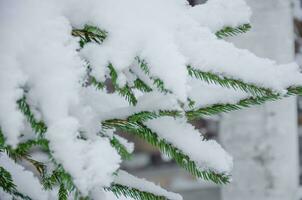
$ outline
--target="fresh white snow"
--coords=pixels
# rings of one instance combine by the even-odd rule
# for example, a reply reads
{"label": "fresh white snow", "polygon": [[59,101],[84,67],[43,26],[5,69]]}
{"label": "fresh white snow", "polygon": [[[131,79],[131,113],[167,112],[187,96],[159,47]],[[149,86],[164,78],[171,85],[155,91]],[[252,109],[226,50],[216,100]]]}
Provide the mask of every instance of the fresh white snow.
{"label": "fresh white snow", "polygon": [[[34,137],[28,130],[28,124],[19,110],[16,101],[26,95],[35,116],[47,124],[48,129],[44,136],[50,141],[51,151],[55,159],[71,174],[77,187],[85,194],[98,187],[109,186],[113,179],[113,173],[119,169],[121,158],[108,140],[97,135],[102,129],[100,122],[112,118],[125,118],[130,115],[143,111],[157,112],[161,110],[181,110],[188,97],[197,102],[196,106],[205,106],[215,103],[234,103],[249,95],[240,92],[197,83],[188,76],[187,65],[209,72],[215,73],[281,92],[286,92],[286,87],[302,84],[302,78],[299,67],[293,63],[280,65],[268,59],[259,58],[246,50],[240,50],[229,42],[217,39],[214,32],[225,26],[235,26],[248,23],[250,15],[249,9],[243,0],[209,0],[207,4],[193,8],[184,0],[86,0],[49,0],[45,1],[35,0],[0,0],[0,43],[0,125],[7,144],[15,146],[26,138]],[[214,141],[203,141],[198,131],[182,119],[165,118],[146,121],[146,124],[161,137],[174,145],[193,159],[201,168],[212,169],[218,172],[230,172],[232,165],[232,158]],[[101,91],[91,87],[83,87],[82,83],[86,75],[87,62],[92,68],[91,74],[99,81],[104,81],[108,75],[107,65],[111,63],[118,72],[118,86],[131,85],[137,76],[153,88],[152,81],[139,69],[135,60],[137,56],[147,63],[152,77],[161,79],[167,89],[174,94],[163,94],[156,90],[147,94],[135,91],[138,102],[136,106],[130,106],[126,100],[117,94],[110,94],[105,90]],[[95,25],[108,32],[108,37],[101,45],[89,44],[79,51],[78,38],[71,37],[72,28],[83,28],[85,24]],[[129,150],[133,150],[131,145],[122,140]],[[86,140],[79,139],[80,133],[85,136]]]}
{"label": "fresh white snow", "polygon": [[192,160],[196,162],[201,169],[209,169],[221,173],[230,173],[233,166],[232,157],[226,152],[223,149],[216,141],[212,140],[204,141],[201,133],[183,119],[175,119],[172,117],[163,117],[155,119],[149,120],[143,123],[157,134],[161,138],[167,141],[171,142],[171,144],[180,150],[185,154],[189,156]]}

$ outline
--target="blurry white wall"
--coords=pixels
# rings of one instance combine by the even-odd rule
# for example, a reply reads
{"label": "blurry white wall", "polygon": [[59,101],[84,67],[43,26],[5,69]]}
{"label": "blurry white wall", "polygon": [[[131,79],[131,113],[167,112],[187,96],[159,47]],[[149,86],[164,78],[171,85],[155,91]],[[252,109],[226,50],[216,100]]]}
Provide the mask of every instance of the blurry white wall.
{"label": "blurry white wall", "polygon": [[[222,200],[297,200],[298,178],[298,147],[297,124],[297,111],[295,98],[289,98],[284,100],[248,109],[225,115],[221,121],[220,130],[220,136],[223,144],[227,151],[231,153],[234,157],[233,182],[222,189]],[[233,41],[236,46],[250,50],[259,56],[273,59],[280,63],[285,63],[293,61],[294,57],[294,45],[291,0],[246,0],[253,10],[252,27],[253,27],[251,32]],[[245,66],[241,66],[243,71]]]}

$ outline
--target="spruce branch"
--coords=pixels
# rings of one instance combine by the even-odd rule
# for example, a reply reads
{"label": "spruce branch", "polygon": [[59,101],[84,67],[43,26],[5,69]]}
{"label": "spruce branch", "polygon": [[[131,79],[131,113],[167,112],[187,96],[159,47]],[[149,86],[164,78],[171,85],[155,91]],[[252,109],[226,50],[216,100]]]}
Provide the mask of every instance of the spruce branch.
{"label": "spruce branch", "polygon": [[152,88],[151,88],[145,83],[140,79],[138,77],[134,82],[134,88],[135,88],[143,92],[151,92],[152,90]]}
{"label": "spruce branch", "polygon": [[131,153],[129,153],[127,149],[118,139],[119,138],[117,138],[113,136],[110,140],[111,145],[115,148],[123,160],[130,160],[131,158]]}
{"label": "spruce branch", "polygon": [[39,146],[43,151],[49,152],[48,143],[48,141],[44,139],[30,140],[20,143],[16,148],[12,148],[11,146],[5,144],[5,139],[0,129],[0,136],[1,140],[0,145],[0,150],[1,152],[5,152],[8,156],[16,162],[17,161],[22,159],[26,160],[32,164],[42,176],[45,172],[45,165],[41,162],[35,160],[31,158],[29,151],[35,146]]}
{"label": "spruce branch", "polygon": [[177,110],[159,110],[158,112],[154,112],[146,111],[139,112],[132,115],[127,118],[128,121],[141,122],[148,121],[146,120],[155,119],[164,116],[176,117],[180,117],[182,116],[182,112]]}
{"label": "spruce branch", "polygon": [[18,106],[21,111],[25,116],[27,120],[30,124],[35,133],[42,137],[42,135],[46,132],[47,128],[44,122],[40,121],[37,121],[34,116],[30,109],[30,107],[27,103],[26,101],[26,97],[24,95],[24,97],[17,101]]}
{"label": "spruce branch", "polygon": [[[84,29],[73,29],[72,31],[72,35],[76,37],[80,37],[80,45],[82,48],[85,44],[93,41],[99,44],[101,44],[106,37],[107,36],[107,32],[102,30],[97,27],[89,25],[85,25]],[[135,105],[137,102],[136,98],[128,84],[121,88],[118,86],[117,81],[118,75],[112,64],[109,64],[108,68],[109,68],[111,79],[116,91],[122,96],[126,98],[126,99],[131,105]],[[95,77],[91,76],[91,84],[95,86],[98,89],[103,89],[105,86],[105,84],[101,82],[97,81]]]}
{"label": "spruce branch", "polygon": [[265,96],[261,96],[251,97],[244,99],[240,100],[238,103],[234,104],[217,104],[202,108],[186,111],[186,117],[190,120],[201,118],[205,116],[216,115],[216,114],[225,113],[251,107],[251,106],[260,105],[264,104],[266,102],[279,100],[285,97],[288,97],[294,95],[301,95],[302,93],[302,87],[289,87],[288,90],[287,94],[283,95],[279,94],[274,94],[272,93]]}
{"label": "spruce branch", "polygon": [[45,189],[51,189],[56,186],[61,186],[62,184],[64,185],[64,189],[68,191],[68,192],[72,192],[76,188],[72,180],[72,177],[66,172],[62,166],[57,164],[56,168],[54,169],[50,175],[46,175],[42,176],[42,183]]}
{"label": "spruce branch", "polygon": [[220,30],[215,33],[218,38],[221,39],[226,37],[235,36],[239,34],[245,33],[249,31],[252,28],[250,24],[245,24],[241,25],[237,27],[228,27],[230,26],[224,27],[224,28]]}
{"label": "spruce branch", "polygon": [[112,184],[110,187],[104,188],[106,191],[110,191],[114,193],[114,195],[118,198],[122,197],[120,196],[128,197],[132,198],[136,200],[167,200],[167,198],[163,196],[157,196],[151,193],[143,191],[138,190],[140,189],[132,188],[119,184]]}
{"label": "spruce branch", "polygon": [[3,191],[7,192],[11,194],[15,191],[16,191],[16,186],[13,181],[10,173],[2,167],[0,165],[0,186],[3,190]]}
{"label": "spruce branch", "polygon": [[109,64],[108,66],[110,73],[111,80],[115,89],[121,96],[125,97],[128,102],[132,105],[136,105],[137,101],[137,100],[130,87],[129,87],[127,83],[124,87],[120,88],[117,82],[118,76],[118,75],[112,64]]}
{"label": "spruce branch", "polygon": [[254,96],[265,96],[272,93],[273,92],[269,89],[259,87],[252,84],[247,84],[240,80],[220,76],[210,72],[204,72],[200,70],[194,68],[190,66],[187,67],[187,68],[189,76],[199,79],[207,83],[212,84],[216,84],[226,88],[232,88],[236,90],[240,89],[241,90],[248,93],[252,94]]}
{"label": "spruce branch", "polygon": [[86,26],[82,29],[73,29],[71,34],[76,37],[80,37],[80,41],[79,42],[81,47],[90,42],[95,42],[99,44],[102,43],[107,36],[107,32],[98,28],[94,26],[88,25],[84,25]]}
{"label": "spruce branch", "polygon": [[[209,83],[213,83],[221,85],[223,87],[233,88],[236,89],[240,89],[253,95],[265,95],[268,90],[264,88],[260,88],[251,84],[247,84],[239,80],[223,77],[219,77],[221,76],[208,72],[203,72],[199,70],[195,69],[188,65],[188,74],[193,77],[200,79]],[[138,62],[139,66],[145,74],[149,76],[149,78],[153,81],[153,85],[157,88],[162,92],[167,93],[171,93],[171,91],[165,88],[164,82],[160,79],[152,76],[150,73],[147,62],[145,60],[141,59],[138,56],[134,59]],[[215,34],[219,37],[229,36],[235,34],[247,32],[251,27],[249,24],[245,24],[236,28],[226,27]],[[74,36],[81,36],[77,33],[81,33],[81,35],[85,35],[86,32],[87,37],[95,38],[96,39],[85,40],[86,42],[90,42],[94,40],[97,40],[97,36],[94,31],[95,29],[101,31],[101,35],[104,41],[106,36],[105,31],[102,31],[96,27],[90,26],[89,25],[90,29],[83,29],[82,32],[78,29],[72,30],[78,34],[73,33]],[[134,105],[135,100],[131,94],[131,90],[129,87],[122,90],[123,91],[118,91],[122,96],[126,96],[129,101]],[[111,77],[113,74],[113,84],[117,78],[117,73],[112,72],[114,69],[112,65],[109,65],[110,73]]]}
{"label": "spruce branch", "polygon": [[177,164],[185,169],[193,175],[193,176],[201,178],[208,181],[210,180],[217,184],[225,184],[229,182],[229,176],[224,174],[220,174],[209,170],[201,170],[187,155],[183,154],[180,150],[176,148],[171,144],[163,139],[160,139],[157,134],[153,132],[147,127],[141,123],[137,122],[130,121],[124,120],[118,120],[114,120],[102,122],[103,128],[113,128],[133,134],[143,139],[152,145],[156,147],[163,153],[167,155],[173,159]]}
{"label": "spruce branch", "polygon": [[59,200],[64,199],[62,200],[68,199],[69,193],[70,195],[73,191],[74,193],[74,199],[77,200],[87,200],[90,198],[82,196],[80,191],[79,190],[75,185],[73,182],[72,178],[64,169],[61,165],[57,165],[50,175],[46,175],[42,177],[42,183],[44,188],[48,190],[53,188],[54,187],[59,187],[58,196]]}
{"label": "spruce branch", "polygon": [[[272,93],[271,89],[263,88],[259,87],[252,84],[247,84],[240,80],[225,77],[209,72],[204,72],[200,70],[195,69],[191,66],[187,66],[188,74],[193,77],[197,78],[204,81],[208,83],[212,83],[221,85],[223,87],[238,89],[250,93],[254,96],[259,96],[266,95]],[[165,88],[164,82],[158,78],[152,76],[149,69],[146,61],[137,57],[135,59],[138,63],[143,72],[153,81],[153,85],[157,88],[162,92],[167,93],[171,93],[171,91]],[[96,37],[95,39],[85,40],[87,42],[93,41],[98,39],[96,38],[102,36],[103,41],[106,37],[106,32],[99,29],[99,28],[91,26],[87,26],[90,28],[82,29],[75,29],[72,31],[77,33],[73,33],[74,36],[87,35],[92,38]],[[244,24],[235,28],[230,27],[226,27],[216,33],[217,37],[223,38],[222,37],[235,35],[240,33],[244,33],[251,29],[251,24]],[[131,92],[131,88],[123,88],[122,91],[118,91],[121,95],[126,97],[130,103],[134,105],[135,101]],[[112,72],[113,67],[109,65],[110,75],[117,78],[117,74]],[[142,86],[141,81],[136,82]],[[97,35],[95,30],[98,30],[99,32]]]}
{"label": "spruce branch", "polygon": [[11,175],[6,169],[1,166],[0,167],[0,186],[3,190],[3,191],[8,193],[9,194],[13,196],[13,199],[16,199],[31,200],[31,198],[21,193],[17,190],[17,186],[14,183]]}
{"label": "spruce branch", "polygon": [[105,88],[105,83],[98,81],[95,77],[91,76],[90,77],[90,81],[91,85],[95,86],[98,90],[101,90]]}
{"label": "spruce branch", "polygon": [[59,198],[57,199],[62,200],[67,200],[68,198],[68,193],[67,188],[66,190],[64,184],[61,183],[59,188],[58,195]]}
{"label": "spruce branch", "polygon": [[166,93],[172,93],[171,91],[165,88],[164,82],[160,79],[152,76],[150,72],[149,68],[146,61],[142,59],[141,59],[138,57],[135,58],[135,59],[137,62],[140,68],[148,77],[149,75],[149,78],[153,81],[153,85],[161,92]]}

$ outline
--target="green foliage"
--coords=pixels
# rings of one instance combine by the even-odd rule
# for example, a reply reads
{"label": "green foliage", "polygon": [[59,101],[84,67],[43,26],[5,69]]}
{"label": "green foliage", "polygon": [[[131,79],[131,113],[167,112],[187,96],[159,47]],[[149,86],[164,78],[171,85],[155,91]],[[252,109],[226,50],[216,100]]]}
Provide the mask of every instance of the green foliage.
{"label": "green foliage", "polygon": [[131,158],[131,153],[128,152],[126,148],[117,138],[113,136],[110,141],[111,145],[115,148],[123,160],[130,160]]}
{"label": "green foliage", "polygon": [[87,197],[82,196],[80,191],[78,189],[74,184],[72,178],[64,169],[61,165],[57,165],[56,169],[52,171],[51,175],[46,175],[42,177],[42,183],[45,189],[50,190],[48,189],[52,189],[55,187],[59,187],[58,196],[59,200],[63,199],[62,200],[68,199],[68,198],[73,191],[74,195],[74,200],[89,200],[89,198]]}
{"label": "green foliage", "polygon": [[114,184],[107,188],[105,188],[105,190],[113,192],[117,198],[123,196],[132,198],[136,200],[167,200],[167,198],[163,196],[157,196],[151,193],[143,191],[141,191],[135,188],[131,188],[123,185],[118,184]]}
{"label": "green foliage", "polygon": [[136,105],[137,101],[137,100],[134,94],[131,89],[127,84],[126,86],[125,86],[122,88],[116,88],[117,92],[123,97],[132,105]]}
{"label": "green foliage", "polygon": [[15,161],[23,159],[31,163],[41,175],[45,173],[45,165],[42,163],[31,158],[30,155],[30,150],[35,146],[39,147],[42,150],[47,152],[49,151],[48,146],[48,141],[44,139],[30,140],[28,140],[25,142],[20,143],[16,148],[12,148],[11,146],[5,144],[5,140],[3,135],[1,131],[0,132],[0,136],[1,140],[0,147],[0,152],[5,152],[9,157]]}
{"label": "green foliage", "polygon": [[18,191],[16,186],[13,181],[11,174],[4,168],[0,166],[0,186],[3,190],[3,191],[8,193],[12,195],[13,199],[20,199],[27,200],[31,200],[31,198],[25,195],[24,195]]}
{"label": "green foliage", "polygon": [[23,98],[17,101],[19,108],[21,111],[25,116],[27,120],[30,124],[32,128],[35,132],[36,133],[40,136],[41,136],[46,132],[47,128],[44,122],[38,121],[35,119],[33,114],[30,109],[30,106],[27,104],[25,96]]}
{"label": "green foliage", "polygon": [[95,77],[91,76],[91,84],[97,88],[97,89],[101,90],[105,88],[105,84],[99,81],[97,81]]}
{"label": "green foliage", "polygon": [[140,79],[136,79],[134,82],[134,87],[139,90],[143,92],[151,92],[152,90],[152,88],[151,88],[145,83]]}
{"label": "green foliage", "polygon": [[95,42],[99,44],[102,43],[107,36],[107,32],[98,28],[94,26],[89,25],[85,25],[84,29],[73,29],[72,31],[72,35],[80,38],[80,46],[82,47],[87,43],[91,42]]}
{"label": "green foliage", "polygon": [[[76,37],[80,37],[80,46],[82,47],[87,43],[91,42],[95,42],[99,44],[101,44],[105,38],[106,38],[107,34],[106,32],[96,27],[88,25],[87,25],[82,29],[73,29],[72,34],[72,35]],[[117,83],[118,75],[112,64],[109,64],[108,69],[109,67],[112,82],[115,89],[121,96],[125,97],[128,102],[132,105],[135,105],[137,102],[136,98],[131,89],[127,84],[124,87],[120,88]],[[105,84],[96,80],[95,77],[91,76],[91,84],[95,86],[99,89],[103,89],[105,86]]]}
{"label": "green foliage", "polygon": [[286,90],[288,90],[286,95],[285,96],[285,97],[295,95],[302,95],[302,87],[298,86],[300,87],[290,87]]}
{"label": "green foliage", "polygon": [[268,89],[262,88],[254,85],[245,83],[239,80],[228,78],[214,74],[210,72],[205,72],[195,69],[190,66],[187,67],[189,76],[194,77],[203,81],[210,84],[217,84],[223,87],[228,88],[232,88],[236,90],[240,89],[241,90],[256,96],[265,96],[268,94],[273,93]]}
{"label": "green foliage", "polygon": [[266,96],[251,97],[244,99],[240,100],[237,104],[218,104],[212,105],[208,107],[190,110],[191,111],[186,111],[186,117],[190,120],[192,120],[200,118],[207,116],[214,115],[221,113],[225,113],[246,108],[257,105],[261,105],[265,103],[265,102],[274,101],[281,99],[288,96],[295,95],[301,95],[302,93],[302,88],[300,87],[296,87],[292,88],[288,88],[288,92],[284,95],[280,94],[275,94],[271,93],[266,95]]}
{"label": "green foliage", "polygon": [[10,173],[2,167],[0,165],[0,186],[5,192],[12,193],[16,190],[16,185],[14,184]]}
{"label": "green foliage", "polygon": [[117,72],[116,71],[112,65],[113,64],[109,64],[108,69],[109,67],[110,72],[110,76],[114,87],[117,92],[122,96],[125,97],[128,102],[132,105],[136,105],[137,101],[137,100],[130,87],[129,87],[127,83],[124,87],[120,88],[117,82],[118,76]]}
{"label": "green foliage", "polygon": [[171,93],[171,91],[165,88],[164,82],[158,78],[154,77],[150,74],[150,70],[149,69],[146,61],[141,59],[138,57],[135,58],[135,59],[138,63],[139,66],[145,74],[149,76],[149,78],[153,81],[153,85],[161,92],[166,93]]}
{"label": "green foliage", "polygon": [[57,199],[62,200],[67,200],[68,198],[68,192],[65,188],[64,184],[61,183],[60,188],[59,186],[58,196],[59,198]]}
{"label": "green foliage", "polygon": [[44,188],[47,189],[52,189],[55,187],[59,187],[58,196],[60,200],[62,199],[63,200],[67,199],[68,195],[68,194],[77,189],[74,184],[72,180],[72,177],[65,171],[61,165],[58,165],[56,169],[52,171],[53,172],[49,175],[46,175],[42,176],[42,183]]}
{"label": "green foliage", "polygon": [[248,98],[240,101],[236,104],[218,104],[212,105],[208,107],[196,109],[191,110],[186,112],[186,115],[189,120],[192,120],[204,117],[205,116],[215,115],[221,113],[225,113],[237,110],[244,108],[247,108],[256,105],[260,105],[268,101],[274,101],[281,98],[279,95],[269,95],[271,96],[253,97]]}
{"label": "green foliage", "polygon": [[155,112],[144,111],[137,113],[136,113],[132,115],[127,118],[128,121],[141,122],[160,117],[165,116],[178,117],[182,116],[182,115],[181,111],[171,111],[167,110],[165,111],[159,110],[161,111]]}
{"label": "green foliage", "polygon": [[216,31],[216,36],[221,39],[225,37],[235,36],[239,34],[245,33],[247,32],[252,28],[250,24],[244,24],[239,26],[234,28],[235,27],[230,27],[228,26],[222,29],[217,32]]}
{"label": "green foliage", "polygon": [[111,129],[111,128],[115,128],[126,132],[131,133],[143,139],[155,147],[156,147],[163,153],[175,160],[177,164],[185,169],[189,172],[194,176],[201,178],[205,180],[210,180],[218,184],[224,184],[229,182],[229,178],[228,175],[215,173],[209,170],[207,171],[202,171],[187,155],[183,154],[180,150],[176,148],[171,144],[169,142],[159,138],[156,133],[152,132],[149,128],[142,124],[138,122],[123,120],[114,119],[114,120],[106,121],[102,123],[103,127]]}

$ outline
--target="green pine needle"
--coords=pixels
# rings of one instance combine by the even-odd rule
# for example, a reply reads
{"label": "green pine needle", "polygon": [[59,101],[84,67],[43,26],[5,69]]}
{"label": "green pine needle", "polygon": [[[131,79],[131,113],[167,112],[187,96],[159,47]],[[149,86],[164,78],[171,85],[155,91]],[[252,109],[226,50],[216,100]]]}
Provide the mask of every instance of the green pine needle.
{"label": "green pine needle", "polygon": [[32,128],[35,132],[36,133],[40,136],[41,136],[46,132],[47,128],[44,122],[40,121],[37,121],[34,116],[30,109],[30,106],[27,104],[25,96],[23,98],[17,101],[19,108],[21,111],[25,116],[27,120],[30,124]]}
{"label": "green pine needle", "polygon": [[100,29],[94,26],[88,25],[87,25],[83,28],[85,29],[73,29],[72,31],[72,35],[80,38],[80,42],[79,42],[81,47],[82,47],[86,44],[90,42],[95,42],[99,44],[101,44],[107,36],[107,32]]}
{"label": "green pine needle", "polygon": [[151,92],[152,90],[152,88],[151,88],[145,83],[140,79],[136,79],[134,82],[134,87],[139,90],[143,92]]}
{"label": "green pine needle", "polygon": [[124,87],[120,88],[117,82],[118,76],[118,75],[112,64],[109,64],[108,67],[110,71],[110,74],[111,80],[115,89],[119,95],[123,97],[132,105],[136,105],[137,101],[136,97],[135,96],[130,87],[129,87],[127,83]]}
{"label": "green pine needle", "polygon": [[59,198],[57,199],[62,200],[67,200],[68,198],[68,192],[65,188],[64,184],[61,184],[58,192],[58,196]]}
{"label": "green pine needle", "polygon": [[302,87],[290,87],[292,88],[288,88],[288,93],[284,95],[278,94],[274,94],[272,93],[265,96],[252,97],[245,99],[240,100],[237,104],[217,104],[213,105],[203,108],[195,109],[188,111],[186,111],[186,117],[190,120],[192,120],[200,118],[207,116],[214,115],[222,113],[226,113],[257,105],[261,105],[265,103],[265,102],[274,101],[293,95],[302,95]]}
{"label": "green pine needle", "polygon": [[130,154],[132,153],[129,153],[125,146],[118,140],[119,139],[113,136],[110,141],[111,145],[115,148],[123,160],[130,160],[132,155]]}
{"label": "green pine needle", "polygon": [[135,188],[130,188],[130,187],[118,184],[114,184],[109,187],[105,188],[106,191],[110,191],[114,193],[117,198],[122,197],[120,196],[128,197],[132,198],[136,200],[167,200],[167,198],[163,196],[157,196],[151,193],[143,191],[141,191]]}
{"label": "green pine needle", "polygon": [[0,165],[0,186],[3,190],[4,191],[10,193],[10,194],[14,192],[15,190],[16,192],[16,185],[14,184],[10,173],[2,167]]}
{"label": "green pine needle", "polygon": [[173,111],[168,110],[164,111],[165,110],[161,110],[157,112],[144,111],[137,113],[136,113],[132,115],[127,118],[128,121],[143,122],[151,119],[155,119],[164,116],[178,117],[182,116],[182,112],[180,111],[174,110],[176,111],[171,110]]}
{"label": "green pine needle", "polygon": [[241,25],[237,27],[233,28],[234,27],[229,27],[229,26],[222,29],[217,32],[216,31],[216,36],[221,39],[226,37],[235,36],[239,34],[245,33],[249,31],[252,28],[250,24],[244,24],[242,25]]}
{"label": "green pine needle", "polygon": [[137,100],[134,94],[131,89],[127,84],[126,86],[125,86],[122,88],[116,88],[117,91],[119,95],[125,98],[130,104],[131,105],[135,105],[137,104]]}
{"label": "green pine needle", "polygon": [[153,81],[153,85],[161,92],[166,93],[173,93],[170,90],[166,89],[164,83],[161,79],[151,76],[150,71],[149,69],[146,61],[141,59],[138,57],[137,57],[134,59],[138,62],[139,66],[146,75],[150,77],[149,78]]}
{"label": "green pine needle", "polygon": [[98,81],[95,77],[91,76],[90,75],[91,85],[95,86],[98,90],[101,90],[105,88],[105,83]]}
{"label": "green pine needle", "polygon": [[200,70],[194,68],[190,66],[187,67],[187,68],[189,76],[199,79],[207,83],[212,84],[217,84],[223,87],[228,88],[232,88],[236,90],[240,89],[241,90],[248,93],[252,94],[254,96],[267,96],[265,95],[274,93],[271,90],[263,88],[250,84],[245,83],[239,80],[223,77],[210,72],[204,72]]}

